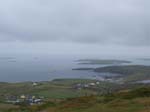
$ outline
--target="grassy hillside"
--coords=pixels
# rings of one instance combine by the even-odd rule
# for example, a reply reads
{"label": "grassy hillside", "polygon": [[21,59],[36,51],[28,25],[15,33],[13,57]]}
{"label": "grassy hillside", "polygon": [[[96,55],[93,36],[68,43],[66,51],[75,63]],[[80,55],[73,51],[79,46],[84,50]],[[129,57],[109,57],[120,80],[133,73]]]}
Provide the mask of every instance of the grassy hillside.
{"label": "grassy hillside", "polygon": [[[1,87],[0,96],[0,112],[149,112],[150,106],[150,88],[148,85],[128,84],[118,85],[113,83],[105,82],[99,82],[99,84],[88,88],[77,89],[73,88],[72,87],[77,84],[86,84],[90,83],[97,82],[96,80],[82,79],[56,79],[56,80],[44,82],[37,82],[37,86],[33,86],[33,82],[15,83],[0,83],[0,89]],[[21,94],[26,94],[44,96],[45,100],[43,104],[30,106],[25,104],[17,105],[10,104],[5,102],[5,97],[9,95],[23,95]]]}
{"label": "grassy hillside", "polygon": [[95,82],[95,80],[77,79],[56,79],[56,80],[44,82],[39,82],[38,81],[37,86],[33,86],[32,82],[16,83],[0,83],[0,101],[6,100],[5,99],[5,97],[8,96],[15,95],[13,96],[18,96],[24,94],[37,95],[42,96],[46,98],[66,98],[84,96],[86,94],[92,94],[96,92],[94,90],[86,89],[85,89],[78,91],[75,89],[73,89],[73,87],[75,84],[86,83]]}
{"label": "grassy hillside", "polygon": [[150,88],[137,88],[139,89],[129,90],[125,90],[111,94],[110,94],[103,96],[92,96],[76,98],[67,100],[54,107],[49,107],[51,108],[46,109],[46,112],[149,112],[150,108]]}
{"label": "grassy hillside", "polygon": [[31,112],[71,112],[149,112],[150,108],[150,88],[137,88],[139,89],[129,90],[123,90],[119,92],[114,92],[116,93],[109,94],[102,96],[87,96],[75,98],[70,98],[65,100],[59,101],[48,102],[45,104],[38,106],[24,107],[20,107],[16,109],[10,109],[9,112]]}

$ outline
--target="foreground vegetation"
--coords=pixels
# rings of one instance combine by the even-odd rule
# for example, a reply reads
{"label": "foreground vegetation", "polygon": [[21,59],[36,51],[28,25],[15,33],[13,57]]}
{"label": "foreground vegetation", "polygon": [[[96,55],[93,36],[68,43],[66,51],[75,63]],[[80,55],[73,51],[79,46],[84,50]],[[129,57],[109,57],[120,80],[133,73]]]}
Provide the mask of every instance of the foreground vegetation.
{"label": "foreground vegetation", "polygon": [[44,104],[37,106],[21,106],[10,109],[5,112],[149,112],[150,110],[150,89],[149,87],[145,87],[143,88],[139,88],[132,90],[124,90],[109,94],[103,95],[95,95],[85,96],[74,98],[69,98],[62,100],[48,101]]}

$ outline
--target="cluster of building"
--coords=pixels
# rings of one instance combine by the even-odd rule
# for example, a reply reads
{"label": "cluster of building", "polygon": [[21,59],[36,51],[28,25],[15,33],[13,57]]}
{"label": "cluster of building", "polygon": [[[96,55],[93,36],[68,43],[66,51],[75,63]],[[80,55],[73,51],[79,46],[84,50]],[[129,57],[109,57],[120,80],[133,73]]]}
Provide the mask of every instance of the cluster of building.
{"label": "cluster of building", "polygon": [[44,97],[38,97],[31,95],[22,95],[20,96],[9,96],[6,98],[6,102],[8,103],[17,104],[22,104],[31,105],[42,104],[44,101]]}
{"label": "cluster of building", "polygon": [[88,88],[96,86],[100,84],[100,82],[93,82],[89,83],[82,83],[76,84],[72,87],[75,89],[79,89],[79,90],[84,88]]}

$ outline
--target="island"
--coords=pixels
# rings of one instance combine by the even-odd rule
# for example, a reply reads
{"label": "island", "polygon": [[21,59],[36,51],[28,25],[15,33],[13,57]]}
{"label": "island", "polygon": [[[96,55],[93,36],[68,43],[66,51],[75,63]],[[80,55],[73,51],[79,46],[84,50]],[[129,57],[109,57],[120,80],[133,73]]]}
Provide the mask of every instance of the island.
{"label": "island", "polygon": [[104,59],[82,59],[75,61],[79,64],[83,64],[96,65],[96,64],[99,65],[103,65],[114,64],[118,64],[131,63],[131,61],[122,60],[118,60]]}
{"label": "island", "polygon": [[74,68],[71,70],[94,70],[94,68]]}

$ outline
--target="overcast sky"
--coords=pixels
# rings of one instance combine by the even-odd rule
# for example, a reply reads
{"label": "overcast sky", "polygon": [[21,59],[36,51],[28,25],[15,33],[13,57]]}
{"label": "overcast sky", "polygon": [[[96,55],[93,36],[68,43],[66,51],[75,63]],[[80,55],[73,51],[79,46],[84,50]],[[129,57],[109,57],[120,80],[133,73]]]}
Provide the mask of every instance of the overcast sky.
{"label": "overcast sky", "polygon": [[[80,44],[80,46],[85,45],[91,47],[91,45],[96,45],[98,50],[98,46],[105,46],[109,47],[114,46],[122,46],[148,48],[150,45],[150,0],[0,0],[0,44],[1,42],[0,48],[4,47],[8,49],[10,47],[7,43],[16,43],[15,47],[19,43],[43,43],[47,42],[54,43],[53,46],[56,47],[61,47],[57,45],[67,45],[73,43],[74,47]],[[65,48],[62,50],[68,49],[66,46],[62,46]],[[46,43],[45,46],[48,47]]]}

